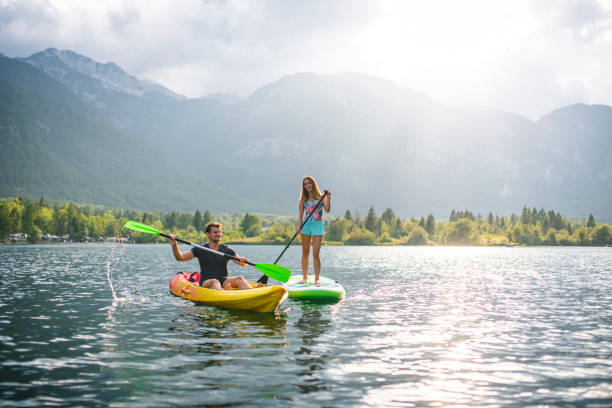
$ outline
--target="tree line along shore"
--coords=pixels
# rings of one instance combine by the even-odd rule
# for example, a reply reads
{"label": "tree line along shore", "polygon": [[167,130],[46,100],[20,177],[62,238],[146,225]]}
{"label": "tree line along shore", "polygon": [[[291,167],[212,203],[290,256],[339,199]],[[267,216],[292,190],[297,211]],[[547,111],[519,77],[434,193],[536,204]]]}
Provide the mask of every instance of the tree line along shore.
{"label": "tree line along shore", "polygon": [[[207,210],[193,213],[172,211],[168,212],[146,212],[134,210],[107,209],[102,207],[72,203],[48,204],[44,198],[34,201],[18,198],[0,198],[0,241],[5,242],[24,241],[33,243],[52,242],[106,242],[110,240],[125,239],[137,243],[151,243],[164,241],[159,236],[123,230],[123,226],[127,220],[141,222],[160,230],[194,242],[207,242],[204,232],[205,224],[213,220],[224,224],[224,242],[238,244],[286,244],[296,232],[297,217],[269,214],[236,213],[232,214],[212,214]],[[346,211],[343,217],[325,216],[325,245],[457,245],[510,246],[524,245],[535,246],[604,246],[612,244],[612,226],[596,221],[592,214],[585,220],[571,221],[556,211],[524,207],[519,215],[501,216],[490,213],[485,216],[479,214],[475,215],[469,210],[451,211],[448,221],[436,220],[433,215],[403,219],[395,215],[392,209],[387,208],[379,216],[371,206],[366,216],[362,216]]]}

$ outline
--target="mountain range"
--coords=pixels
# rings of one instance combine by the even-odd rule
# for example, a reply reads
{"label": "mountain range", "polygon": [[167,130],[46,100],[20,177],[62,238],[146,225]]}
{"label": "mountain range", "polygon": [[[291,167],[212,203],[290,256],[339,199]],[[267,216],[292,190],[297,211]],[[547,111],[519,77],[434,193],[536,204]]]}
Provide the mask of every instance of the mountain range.
{"label": "mountain range", "polygon": [[198,210],[295,213],[302,176],[313,175],[322,187],[333,190],[333,213],[343,216],[345,209],[364,214],[371,205],[379,212],[390,207],[400,216],[434,215],[446,219],[452,209],[467,209],[485,215],[490,211],[502,215],[520,211],[523,206],[554,209],[570,217],[585,218],[591,212],[600,220],[612,220],[612,107],[578,104],[558,109],[536,121],[509,112],[477,110],[448,106],[386,80],[353,73],[326,75],[303,73],[287,75],[245,97],[217,94],[195,99],[181,96],[160,85],[131,76],[114,63],[102,64],[71,51],[48,49],[25,58],[0,57],[0,136],[2,143],[0,181],[0,196],[48,197],[126,208],[193,211]]}

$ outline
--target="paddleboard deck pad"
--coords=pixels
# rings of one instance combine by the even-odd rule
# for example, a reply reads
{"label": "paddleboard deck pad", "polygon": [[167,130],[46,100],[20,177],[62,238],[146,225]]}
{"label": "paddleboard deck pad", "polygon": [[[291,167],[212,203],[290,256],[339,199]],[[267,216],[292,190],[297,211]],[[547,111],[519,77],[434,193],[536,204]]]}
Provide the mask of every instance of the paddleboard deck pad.
{"label": "paddleboard deck pad", "polygon": [[314,282],[315,278],[314,275],[309,275],[306,283],[299,283],[303,280],[301,275],[291,276],[287,283],[283,285],[287,290],[290,298],[309,300],[332,301],[338,300],[344,297],[345,291],[343,287],[335,280],[320,276],[320,284],[318,287]]}

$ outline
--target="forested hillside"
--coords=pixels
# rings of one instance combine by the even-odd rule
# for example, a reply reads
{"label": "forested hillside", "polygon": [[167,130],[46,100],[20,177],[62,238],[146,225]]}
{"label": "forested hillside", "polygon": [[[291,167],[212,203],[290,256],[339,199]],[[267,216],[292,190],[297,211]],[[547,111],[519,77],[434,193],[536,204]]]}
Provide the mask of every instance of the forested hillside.
{"label": "forested hillside", "polygon": [[439,219],[447,218],[453,207],[471,208],[474,212],[508,214],[523,206],[554,208],[572,218],[585,218],[590,212],[603,221],[612,221],[612,107],[578,104],[561,108],[536,121],[508,112],[484,111],[447,106],[389,81],[358,74],[322,75],[303,73],[285,76],[258,89],[246,98],[211,98],[187,99],[160,86],[149,86],[111,63],[101,64],[72,52],[50,49],[23,59],[0,58],[0,136],[2,141],[0,179],[0,196],[40,197],[143,210],[193,211],[203,207],[216,211],[294,213],[303,176],[314,175],[323,188],[334,190],[333,212],[347,208],[364,214],[372,204],[376,208],[392,207],[401,216],[430,213]]}
{"label": "forested hillside", "polygon": [[[185,213],[175,211],[160,213],[129,210],[113,210],[67,203],[49,207],[42,198],[36,202],[20,199],[0,200],[0,239],[5,241],[21,239],[36,242],[55,240],[70,242],[88,242],[128,235],[127,241],[144,242],[154,242],[160,239],[157,235],[143,234],[121,229],[127,220],[136,221],[196,242],[207,242],[204,232],[206,223],[216,221],[224,224],[224,240],[230,242],[284,244],[290,240],[296,230],[296,222],[292,217],[243,213],[225,214],[213,214],[208,210]],[[612,243],[612,231],[609,225],[598,223],[592,215],[585,221],[571,221],[558,212],[524,208],[520,215],[501,216],[490,213],[485,217],[467,210],[451,212],[448,222],[436,221],[432,214],[426,217],[401,219],[395,215],[392,209],[387,208],[379,217],[372,206],[365,217],[353,216],[348,209],[343,217],[326,217],[326,231],[325,240],[326,244],[363,245],[564,245],[604,245]]]}
{"label": "forested hillside", "polygon": [[[70,198],[76,201],[131,208],[163,209],[184,201],[197,202],[217,208],[240,200],[213,188],[205,187],[170,163],[161,152],[127,134],[105,121],[100,112],[81,101],[63,85],[28,64],[7,58],[0,58],[0,134],[2,145],[0,160],[3,164],[0,173],[0,196],[48,197],[54,199]],[[189,180],[193,187],[184,188],[182,184]]]}

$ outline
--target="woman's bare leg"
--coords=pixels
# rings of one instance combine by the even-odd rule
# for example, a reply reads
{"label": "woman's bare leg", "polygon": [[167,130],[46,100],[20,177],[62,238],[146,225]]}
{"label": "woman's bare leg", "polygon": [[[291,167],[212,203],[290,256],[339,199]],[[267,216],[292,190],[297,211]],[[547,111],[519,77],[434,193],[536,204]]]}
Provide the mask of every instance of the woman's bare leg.
{"label": "woman's bare leg", "polygon": [[303,234],[301,234],[302,250],[302,259],[301,257],[302,272],[303,280],[299,283],[306,283],[308,276],[308,264],[310,249],[311,240],[311,236]]}
{"label": "woman's bare leg", "polygon": [[318,285],[320,284],[320,274],[321,266],[320,253],[320,249],[322,245],[323,240],[323,236],[312,236],[313,254],[313,265],[315,273],[315,284]]}

